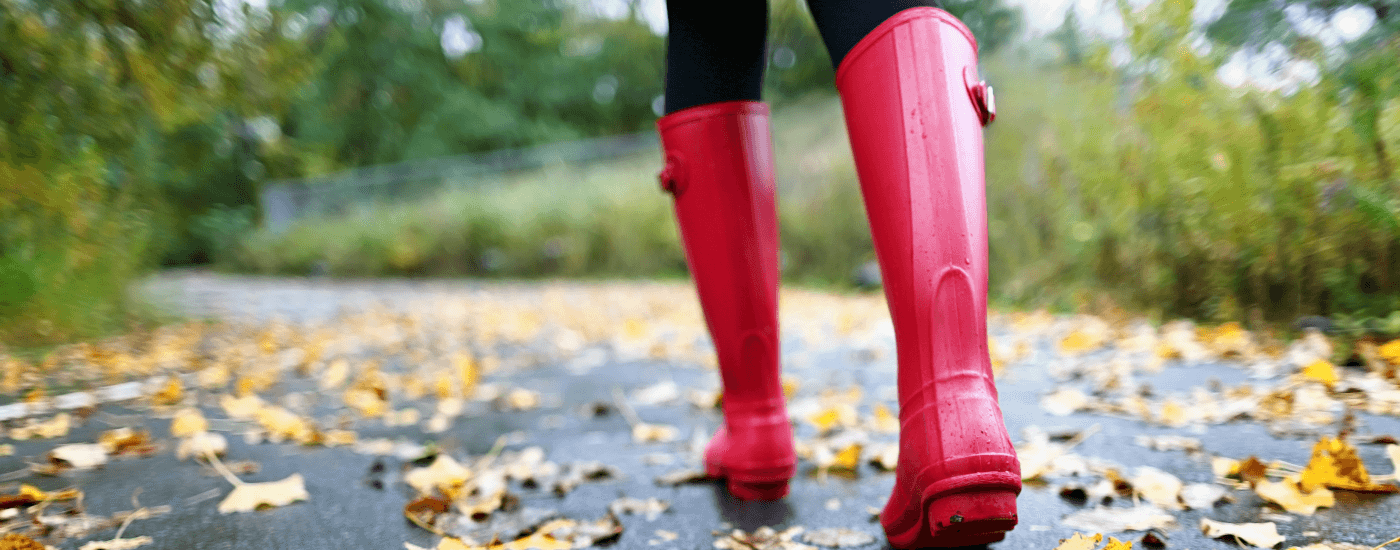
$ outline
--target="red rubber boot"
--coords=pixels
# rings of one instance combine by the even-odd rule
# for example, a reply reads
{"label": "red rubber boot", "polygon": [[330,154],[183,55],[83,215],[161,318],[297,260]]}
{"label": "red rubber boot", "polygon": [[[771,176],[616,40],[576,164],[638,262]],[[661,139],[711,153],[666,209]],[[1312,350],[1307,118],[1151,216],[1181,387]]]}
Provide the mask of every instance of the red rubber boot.
{"label": "red rubber boot", "polygon": [[837,80],[896,336],[901,433],[896,485],[880,519],[894,548],[965,546],[998,541],[1017,523],[1015,500],[1021,489],[1020,467],[1001,416],[988,356],[986,324],[987,241],[982,125],[994,117],[990,89],[977,78],[975,41],[969,30],[953,16],[934,7],[905,9],[878,26],[851,51],[839,66]]}
{"label": "red rubber boot", "polygon": [[736,101],[694,106],[665,116],[657,122],[667,160],[660,177],[663,187],[674,195],[677,218],[689,265],[717,354],[723,388],[724,423],[706,449],[706,466],[709,476],[726,478],[730,493],[744,500],[771,500],[785,497],[796,463],[792,434],[780,384],[777,312],[778,271],[778,234],[768,106],[760,102]]}

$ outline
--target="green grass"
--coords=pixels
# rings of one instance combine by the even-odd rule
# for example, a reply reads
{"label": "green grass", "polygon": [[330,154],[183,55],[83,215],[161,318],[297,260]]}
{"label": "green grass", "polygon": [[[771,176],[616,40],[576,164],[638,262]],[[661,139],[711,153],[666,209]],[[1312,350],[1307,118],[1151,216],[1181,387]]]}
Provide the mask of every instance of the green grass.
{"label": "green grass", "polygon": [[[300,221],[281,235],[258,230],[245,239],[230,263],[230,268],[264,273],[305,274],[321,271],[340,276],[425,275],[435,276],[582,277],[681,277],[685,275],[684,254],[678,242],[671,198],[660,189],[655,175],[660,167],[659,151],[590,165],[558,165],[502,177],[475,188],[461,185],[419,202],[372,207],[348,216]],[[797,103],[776,116],[775,137],[782,229],[789,277],[815,284],[847,284],[859,263],[873,258],[838,103],[827,95]]]}

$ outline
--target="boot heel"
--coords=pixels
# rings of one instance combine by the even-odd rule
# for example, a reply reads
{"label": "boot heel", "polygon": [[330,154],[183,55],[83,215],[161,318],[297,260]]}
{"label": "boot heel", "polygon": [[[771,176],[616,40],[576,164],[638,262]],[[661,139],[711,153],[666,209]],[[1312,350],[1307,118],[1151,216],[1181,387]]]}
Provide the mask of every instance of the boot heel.
{"label": "boot heel", "polygon": [[1007,490],[988,490],[950,494],[927,503],[924,516],[917,522],[913,522],[897,533],[886,530],[891,544],[894,548],[948,547],[970,546],[1000,541],[1004,539],[1006,533],[1014,528],[1018,520],[1016,509],[1016,492]]}
{"label": "boot heel", "polygon": [[754,482],[729,479],[726,484],[730,493],[741,500],[758,500],[762,501],[783,499],[789,493],[789,480],[773,482]]}

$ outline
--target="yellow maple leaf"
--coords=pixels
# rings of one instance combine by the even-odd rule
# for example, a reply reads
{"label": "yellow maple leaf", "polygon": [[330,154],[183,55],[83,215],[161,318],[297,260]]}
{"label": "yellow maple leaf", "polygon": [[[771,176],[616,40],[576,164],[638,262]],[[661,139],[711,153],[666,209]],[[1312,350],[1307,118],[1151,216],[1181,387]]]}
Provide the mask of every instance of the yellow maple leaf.
{"label": "yellow maple leaf", "polygon": [[836,453],[835,461],[831,467],[832,470],[856,471],[861,456],[862,446],[858,443],[852,443]]}
{"label": "yellow maple leaf", "polygon": [[1320,359],[1304,367],[1300,372],[1302,376],[1308,379],[1320,382],[1330,387],[1339,381],[1339,376],[1334,365],[1326,360]]}
{"label": "yellow maple leaf", "polygon": [[170,405],[178,403],[181,399],[183,395],[183,387],[179,378],[175,376],[171,376],[165,386],[158,392],[154,394],[152,398],[155,404],[160,405]]}
{"label": "yellow maple leaf", "polygon": [[1132,550],[1132,541],[1121,541],[1110,536],[1108,543],[1100,550]]}
{"label": "yellow maple leaf", "polygon": [[1310,493],[1321,487],[1362,492],[1400,492],[1400,488],[1393,485],[1372,483],[1370,478],[1354,447],[1339,438],[1334,439],[1325,436],[1314,446],[1309,463],[1300,476],[1299,487],[1303,492]]}
{"label": "yellow maple leaf", "polygon": [[1101,345],[1100,340],[1082,331],[1073,331],[1064,337],[1060,342],[1060,349],[1066,353],[1081,353],[1095,349]]}
{"label": "yellow maple leaf", "polygon": [[1400,339],[1396,339],[1378,347],[1377,351],[1380,357],[1393,365],[1400,365]]}
{"label": "yellow maple leaf", "polygon": [[848,425],[851,423],[849,419],[854,415],[854,411],[853,407],[843,404],[827,407],[808,417],[808,421],[814,425],[822,434],[830,431],[839,426]]}
{"label": "yellow maple leaf", "polygon": [[899,419],[883,404],[877,404],[874,408],[873,414],[874,418],[874,426],[876,430],[886,433],[898,433],[900,428]]}
{"label": "yellow maple leaf", "polygon": [[1068,539],[1061,540],[1061,543],[1053,550],[1095,550],[1103,538],[1103,534],[1095,534],[1091,537],[1077,532]]}
{"label": "yellow maple leaf", "polygon": [[208,427],[208,422],[199,410],[195,408],[186,408],[177,412],[172,421],[170,427],[170,432],[173,437],[183,438],[192,436],[198,433],[207,431]]}

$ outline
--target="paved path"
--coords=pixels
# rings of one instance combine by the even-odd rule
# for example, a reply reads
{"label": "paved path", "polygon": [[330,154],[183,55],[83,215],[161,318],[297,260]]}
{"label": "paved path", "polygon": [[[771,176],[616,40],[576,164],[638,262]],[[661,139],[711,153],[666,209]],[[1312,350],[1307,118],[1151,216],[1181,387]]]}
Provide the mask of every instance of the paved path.
{"label": "paved path", "polygon": [[[593,361],[560,360],[488,374],[485,383],[539,390],[543,405],[524,412],[500,412],[488,407],[472,407],[443,434],[423,434],[420,424],[394,428],[362,421],[354,425],[361,438],[384,437],[433,442],[456,458],[487,453],[503,434],[512,434],[507,450],[540,445],[556,463],[595,459],[622,471],[622,479],[584,484],[563,498],[527,489],[518,492],[524,506],[553,509],[570,518],[597,518],[619,495],[669,500],[672,509],[652,521],[636,516],[622,516],[626,530],[616,544],[622,550],[709,549],[719,529],[767,526],[842,527],[881,535],[867,510],[883,504],[895,477],[863,463],[853,477],[799,475],[787,500],[771,503],[740,503],[710,482],[661,488],[653,479],[693,463],[693,438],[707,436],[719,421],[718,413],[679,401],[634,407],[644,421],[680,427],[680,442],[634,444],[627,420],[617,413],[597,416],[583,412],[590,403],[612,400],[615,387],[635,397],[635,390],[670,381],[682,388],[716,389],[714,372],[678,361],[660,361],[611,353]],[[171,514],[131,524],[125,536],[151,535],[155,542],[143,548],[361,548],[400,549],[406,542],[431,548],[439,538],[405,521],[400,511],[414,493],[400,481],[401,459],[360,454],[347,447],[305,447],[286,444],[250,444],[231,434],[228,459],[260,462],[261,472],[244,477],[251,481],[278,480],[296,472],[305,476],[310,501],[255,513],[221,515],[214,509],[229,485],[165,451],[149,458],[118,460],[99,470],[25,479],[48,490],[72,484],[84,489],[88,511],[103,515],[131,508],[130,495],[139,486],[143,506],[171,505]],[[999,381],[1003,410],[1015,442],[1029,426],[1076,431],[1098,426],[1074,450],[1078,455],[1117,463],[1129,472],[1140,465],[1159,468],[1189,482],[1213,482],[1210,455],[1240,458],[1251,455],[1305,465],[1317,431],[1281,439],[1257,422],[1239,422],[1194,429],[1152,426],[1138,419],[1089,413],[1053,416],[1040,407],[1041,396],[1058,384],[1051,374],[1066,364],[1054,349],[1055,333],[1019,338],[1015,328],[1000,320],[993,325],[993,339],[1026,341],[1022,356],[1006,367]],[[251,278],[179,272],[152,280],[144,289],[182,312],[262,323],[275,319],[294,325],[323,322],[354,311],[423,307],[423,301],[494,293],[528,295],[541,287],[536,283],[500,284],[474,282],[350,281]],[[862,413],[875,402],[894,404],[894,367],[890,334],[877,328],[849,341],[815,341],[784,332],[785,374],[801,381],[798,398],[812,398],[826,388],[863,387]],[[1400,498],[1339,494],[1335,507],[1277,524],[1289,547],[1324,540],[1374,545],[1400,535]],[[1020,499],[1021,525],[998,548],[1050,549],[1076,530],[1060,525],[1063,517],[1086,508],[1058,496],[1064,480],[1028,484]],[[1196,526],[1202,516],[1229,522],[1257,521],[1270,512],[1251,491],[1234,491],[1235,501],[1210,510],[1176,511],[1177,527],[1168,531],[1168,548],[1234,548],[1234,543],[1204,538]],[[1249,372],[1232,363],[1173,363],[1156,375],[1142,374],[1135,379],[1161,395],[1216,383],[1231,386],[1249,381]],[[1206,452],[1156,451],[1134,444],[1135,435],[1177,434],[1200,439]],[[0,458],[0,471],[15,471],[53,446],[54,440],[15,441],[16,455]],[[1360,414],[1359,432],[1400,434],[1397,418]],[[153,434],[166,435],[168,420],[152,419],[142,409],[107,406],[102,413],[142,415]],[[1390,471],[1380,445],[1360,445],[1361,458],[1378,474]],[[91,421],[61,441],[93,441],[106,424]],[[314,381],[280,385],[277,391],[317,393]],[[211,394],[199,403],[211,419],[221,416]],[[799,439],[813,438],[815,427],[799,422]],[[658,530],[676,533],[676,539],[658,543]],[[1064,385],[1087,388],[1092,382],[1078,379]],[[1136,542],[1142,533],[1115,534]],[[675,462],[661,465],[657,456],[672,456]],[[1131,505],[1120,497],[1112,507]],[[111,538],[109,530],[91,538]]]}

